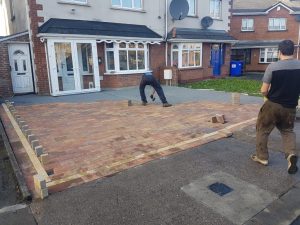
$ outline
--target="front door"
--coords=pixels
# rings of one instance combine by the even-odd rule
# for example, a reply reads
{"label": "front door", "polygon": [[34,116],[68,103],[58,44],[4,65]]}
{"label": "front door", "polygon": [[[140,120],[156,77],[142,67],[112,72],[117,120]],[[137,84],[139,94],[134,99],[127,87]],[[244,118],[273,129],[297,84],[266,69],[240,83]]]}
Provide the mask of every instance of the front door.
{"label": "front door", "polygon": [[221,66],[222,62],[221,57],[221,52],[220,45],[218,44],[213,44],[211,48],[211,62],[213,69],[213,75],[218,76],[221,74]]}
{"label": "front door", "polygon": [[68,91],[75,90],[75,83],[73,65],[73,58],[71,46],[71,43],[55,43],[56,62],[57,64],[57,71],[60,90],[64,91]]}
{"label": "front door", "polygon": [[10,44],[9,47],[9,57],[11,70],[12,84],[14,93],[18,94],[23,93],[29,93],[34,91],[33,86],[33,79],[31,65],[29,49],[29,45],[27,44]]}
{"label": "front door", "polygon": [[66,40],[48,39],[47,44],[49,62],[52,96],[69,94],[89,92],[96,91],[100,91],[100,85],[98,61],[96,41],[94,40]]}

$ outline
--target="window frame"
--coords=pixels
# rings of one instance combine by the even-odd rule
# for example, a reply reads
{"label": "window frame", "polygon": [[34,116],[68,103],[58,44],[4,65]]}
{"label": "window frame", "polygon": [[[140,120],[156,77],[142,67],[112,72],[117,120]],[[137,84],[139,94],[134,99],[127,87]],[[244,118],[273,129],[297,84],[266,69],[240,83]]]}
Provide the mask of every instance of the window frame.
{"label": "window frame", "polygon": [[[209,5],[209,10],[210,16],[214,19],[221,19],[222,17],[222,0],[210,0]],[[219,12],[217,16],[216,14],[216,6],[220,7],[219,8]],[[213,4],[213,9],[212,6],[212,2]]]}
{"label": "window frame", "polygon": [[189,11],[187,15],[193,17],[197,15],[196,10],[197,6],[196,8],[197,4],[197,0],[187,0],[187,1],[190,7],[190,2],[193,1],[194,8],[194,12],[192,13],[190,13],[190,8],[189,6]]}
{"label": "window frame", "polygon": [[[254,31],[254,19],[252,18],[242,18],[241,29],[241,31],[247,32],[252,31]],[[252,21],[252,27],[248,26],[249,25],[249,21]],[[246,26],[243,26],[243,22],[245,21],[246,22]]]}
{"label": "window frame", "polygon": [[[260,48],[259,61],[259,63],[265,63],[267,64],[278,61],[278,49],[277,47],[268,47],[266,48]],[[271,61],[268,61],[269,57],[268,59],[268,53],[272,53],[272,56],[273,56],[275,52],[276,49],[277,53],[277,58],[275,57],[273,57],[271,59]],[[262,54],[264,54],[264,55],[262,58]],[[263,58],[264,60],[262,61],[261,59]],[[272,51],[269,50],[272,49]]]}
{"label": "window frame", "polygon": [[[203,43],[200,43],[195,42],[191,43],[173,43],[171,47],[171,64],[178,67],[178,68],[182,69],[201,68],[202,68],[203,61],[202,63],[203,55]],[[183,51],[188,51],[188,62],[188,66],[183,66]],[[194,66],[190,66],[190,61],[189,59],[190,55],[189,53],[192,51],[194,51],[194,62],[195,60]],[[196,51],[200,51],[200,65],[196,65],[195,57],[196,55]],[[192,45],[199,46],[199,48],[184,48],[184,45]],[[178,62],[177,65],[174,61],[174,57],[173,55],[176,51],[177,53]],[[174,50],[174,46],[178,46],[178,48]]]}
{"label": "window frame", "polygon": [[136,7],[135,6],[135,2],[136,0],[131,0],[131,3],[132,7],[124,7],[123,5],[123,1],[125,0],[118,0],[120,1],[120,5],[115,5],[113,4],[113,0],[111,0],[111,6],[117,8],[123,9],[134,10],[143,10],[143,0],[137,0],[141,2],[140,3],[141,7],[140,8]]}
{"label": "window frame", "polygon": [[[268,23],[268,31],[283,31],[287,30],[287,18],[269,18]],[[274,28],[277,26],[274,26],[274,23],[277,19],[279,23],[279,29]],[[273,21],[273,27],[270,26],[270,22]],[[284,21],[284,27],[283,27],[281,22]]]}
{"label": "window frame", "polygon": [[[114,42],[110,43],[105,43],[105,70],[107,74],[111,74],[115,73],[119,74],[138,73],[140,73],[145,72],[149,70],[149,48],[148,44],[144,43],[139,43],[131,42],[132,43],[125,42],[115,43],[117,42]],[[127,69],[125,70],[121,70],[120,65],[120,51],[126,51],[127,55]],[[136,69],[128,69],[130,68],[129,55],[129,51],[135,51],[136,53]],[[109,52],[113,52],[114,61],[114,69],[108,69],[108,65],[107,54]],[[144,53],[144,59],[143,57],[144,63],[144,67],[143,69],[139,69],[139,64],[138,60],[139,58],[138,51],[143,51]],[[125,43],[127,47],[123,48],[120,48],[120,43]],[[107,44],[113,44],[113,48],[109,48],[108,49]],[[132,44],[136,44],[135,48],[130,48],[129,45]],[[143,44],[143,48],[139,48],[139,44]]]}
{"label": "window frame", "polygon": [[58,0],[58,3],[67,4],[82,5],[88,5],[88,0],[84,0],[84,2],[80,0]]}

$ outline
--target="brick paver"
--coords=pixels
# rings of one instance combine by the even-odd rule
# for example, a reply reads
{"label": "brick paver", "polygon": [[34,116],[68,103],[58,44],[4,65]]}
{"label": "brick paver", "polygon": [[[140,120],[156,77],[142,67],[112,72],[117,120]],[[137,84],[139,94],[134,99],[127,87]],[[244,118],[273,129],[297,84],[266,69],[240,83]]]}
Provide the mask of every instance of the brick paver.
{"label": "brick paver", "polygon": [[[91,103],[60,103],[24,106],[17,106],[16,109],[32,130],[45,150],[49,155],[49,159],[45,166],[46,170],[53,169],[55,174],[50,176],[54,184],[50,187],[50,193],[75,185],[109,175],[154,159],[206,143],[208,141],[197,139],[204,135],[256,117],[259,107],[258,105],[246,105],[236,106],[211,102],[193,102],[176,105],[165,109],[159,105],[150,105],[144,106],[136,105],[128,107],[126,101],[100,101]],[[32,176],[33,172],[20,146],[14,149],[30,187],[32,187]],[[210,118],[216,114],[224,114],[228,122],[224,124],[210,122]],[[1,116],[5,122],[6,130],[10,128],[8,121],[1,110]],[[10,130],[9,135],[13,143],[18,143],[14,133]],[[216,134],[210,141],[225,137]],[[191,143],[182,144],[177,146],[178,143],[183,143],[191,139]]]}

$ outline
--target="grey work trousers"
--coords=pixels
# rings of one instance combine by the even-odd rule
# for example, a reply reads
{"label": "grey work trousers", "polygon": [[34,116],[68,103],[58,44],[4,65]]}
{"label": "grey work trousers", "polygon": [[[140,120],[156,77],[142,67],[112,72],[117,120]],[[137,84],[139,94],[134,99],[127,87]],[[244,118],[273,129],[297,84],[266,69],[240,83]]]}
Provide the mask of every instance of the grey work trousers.
{"label": "grey work trousers", "polygon": [[296,108],[286,108],[279,104],[267,100],[261,108],[259,112],[256,127],[256,153],[258,157],[263,160],[268,160],[269,156],[268,151],[268,138],[275,126],[280,132],[282,137],[283,145],[286,157],[290,154],[296,154],[296,136],[293,130],[296,112]]}

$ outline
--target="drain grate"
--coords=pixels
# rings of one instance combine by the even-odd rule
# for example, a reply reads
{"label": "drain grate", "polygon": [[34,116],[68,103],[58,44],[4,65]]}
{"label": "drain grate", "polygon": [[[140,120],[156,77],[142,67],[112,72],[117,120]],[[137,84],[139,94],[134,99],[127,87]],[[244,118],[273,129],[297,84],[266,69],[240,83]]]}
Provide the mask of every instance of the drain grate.
{"label": "drain grate", "polygon": [[215,193],[222,197],[223,196],[233,191],[233,189],[226,185],[227,184],[217,182],[215,183],[214,183],[208,186],[209,189]]}

